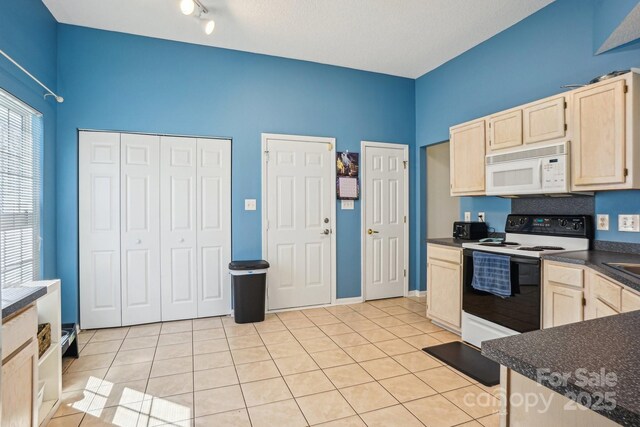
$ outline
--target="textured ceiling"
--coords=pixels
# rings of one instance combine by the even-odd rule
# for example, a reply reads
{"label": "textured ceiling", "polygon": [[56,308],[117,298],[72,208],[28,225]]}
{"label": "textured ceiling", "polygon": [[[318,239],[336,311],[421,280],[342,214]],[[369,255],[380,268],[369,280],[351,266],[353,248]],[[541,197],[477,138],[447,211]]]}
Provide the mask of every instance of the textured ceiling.
{"label": "textured ceiling", "polygon": [[42,0],[59,22],[101,29],[304,60],[412,78],[420,76],[516,23],[553,1],[551,0],[200,0],[213,12],[217,27],[211,36],[206,36],[194,18],[182,15],[179,9],[179,0]]}

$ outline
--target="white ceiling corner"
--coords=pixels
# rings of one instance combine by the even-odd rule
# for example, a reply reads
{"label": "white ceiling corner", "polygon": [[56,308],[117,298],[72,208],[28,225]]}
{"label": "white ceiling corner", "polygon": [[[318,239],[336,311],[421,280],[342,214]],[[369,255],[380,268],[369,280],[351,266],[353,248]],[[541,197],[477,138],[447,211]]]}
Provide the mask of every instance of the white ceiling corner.
{"label": "white ceiling corner", "polygon": [[217,26],[212,36],[205,35],[195,19],[181,14],[178,6],[179,0],[43,0],[56,19],[62,23],[178,41],[309,61],[412,78],[416,78],[446,62],[525,18],[553,1],[549,0],[254,0],[200,0],[212,12]]}

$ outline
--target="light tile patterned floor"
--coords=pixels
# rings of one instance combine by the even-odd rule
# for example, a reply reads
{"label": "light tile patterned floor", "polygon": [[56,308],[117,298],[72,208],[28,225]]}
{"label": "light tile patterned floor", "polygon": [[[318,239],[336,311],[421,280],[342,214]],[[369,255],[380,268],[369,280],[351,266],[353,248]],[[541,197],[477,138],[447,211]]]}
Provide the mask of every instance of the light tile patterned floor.
{"label": "light tile patterned floor", "polygon": [[420,351],[424,347],[460,339],[426,320],[424,296],[373,301],[367,303],[292,311],[271,314],[261,323],[238,325],[228,316],[85,332],[80,333],[81,359],[64,359],[63,403],[49,426],[201,426],[271,426],[278,427],[315,425],[348,426],[498,426],[498,388],[487,388]]}

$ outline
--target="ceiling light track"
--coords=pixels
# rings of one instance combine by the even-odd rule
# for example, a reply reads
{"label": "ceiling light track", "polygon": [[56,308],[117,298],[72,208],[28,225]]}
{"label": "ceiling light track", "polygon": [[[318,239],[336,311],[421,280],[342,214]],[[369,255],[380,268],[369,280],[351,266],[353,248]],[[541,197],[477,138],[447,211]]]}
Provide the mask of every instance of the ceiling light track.
{"label": "ceiling light track", "polygon": [[179,4],[181,12],[185,15],[192,15],[200,20],[204,32],[208,35],[212,34],[212,33],[215,28],[215,21],[206,15],[209,15],[209,10],[198,0],[180,0]]}

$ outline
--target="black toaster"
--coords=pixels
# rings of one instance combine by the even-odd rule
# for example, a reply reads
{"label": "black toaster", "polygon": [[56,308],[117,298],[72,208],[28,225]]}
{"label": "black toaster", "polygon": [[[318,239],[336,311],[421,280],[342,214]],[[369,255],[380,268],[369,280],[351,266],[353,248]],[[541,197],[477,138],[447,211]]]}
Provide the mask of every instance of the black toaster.
{"label": "black toaster", "polygon": [[457,239],[468,240],[478,240],[483,239],[488,237],[488,228],[486,222],[474,222],[456,221],[453,225],[453,238]]}

